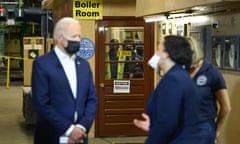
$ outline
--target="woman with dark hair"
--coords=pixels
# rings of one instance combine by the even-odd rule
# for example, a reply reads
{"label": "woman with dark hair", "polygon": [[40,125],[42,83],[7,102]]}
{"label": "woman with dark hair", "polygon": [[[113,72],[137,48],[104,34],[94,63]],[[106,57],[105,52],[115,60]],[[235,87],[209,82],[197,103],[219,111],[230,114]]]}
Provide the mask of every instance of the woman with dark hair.
{"label": "woman with dark hair", "polygon": [[162,42],[158,44],[158,49],[156,53],[149,61],[150,66],[156,69],[161,69],[164,74],[161,80],[157,86],[155,90],[149,98],[147,106],[147,115],[143,113],[143,117],[146,121],[134,119],[134,124],[138,127],[144,130],[150,132],[145,144],[201,144],[201,140],[199,139],[198,126],[201,120],[198,118],[199,108],[199,96],[196,88],[188,72],[192,62],[192,51],[189,44],[185,38],[178,36],[166,36]]}

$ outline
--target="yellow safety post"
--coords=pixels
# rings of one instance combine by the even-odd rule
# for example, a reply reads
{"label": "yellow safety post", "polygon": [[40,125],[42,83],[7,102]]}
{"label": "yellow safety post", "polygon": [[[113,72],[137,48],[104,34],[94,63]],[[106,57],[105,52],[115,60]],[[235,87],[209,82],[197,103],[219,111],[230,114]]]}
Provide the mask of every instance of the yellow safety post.
{"label": "yellow safety post", "polygon": [[7,76],[6,83],[6,87],[9,88],[10,80],[10,57],[7,57]]}
{"label": "yellow safety post", "polygon": [[0,56],[0,58],[4,58],[7,59],[7,70],[6,74],[7,72],[6,83],[6,88],[9,88],[10,82],[10,61],[11,59],[22,60],[31,60],[27,58],[16,57],[4,56]]}

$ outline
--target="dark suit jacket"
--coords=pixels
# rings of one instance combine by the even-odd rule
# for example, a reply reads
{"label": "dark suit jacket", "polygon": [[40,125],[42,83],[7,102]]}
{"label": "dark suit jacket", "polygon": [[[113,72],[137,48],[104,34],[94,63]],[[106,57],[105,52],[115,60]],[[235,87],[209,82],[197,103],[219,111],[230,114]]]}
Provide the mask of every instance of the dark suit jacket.
{"label": "dark suit jacket", "polygon": [[148,144],[203,144],[198,141],[201,136],[199,133],[198,124],[200,122],[199,115],[200,106],[199,97],[195,85],[190,77],[189,73],[183,69],[181,65],[176,65],[168,71],[163,77],[155,90],[149,99],[147,107],[147,111],[150,117],[150,129],[148,138],[146,142]]}
{"label": "dark suit jacket", "polygon": [[[97,101],[96,92],[91,71],[88,62],[83,59],[79,57],[76,58],[77,84],[77,97],[78,98],[74,99],[69,83],[63,68],[54,50],[49,53],[36,59],[33,64],[32,79],[32,90],[33,100],[38,116],[37,126],[35,136],[35,143],[44,144],[57,144],[60,136],[64,134],[69,127],[73,124],[80,124],[84,126],[88,131],[90,128],[95,117]],[[76,123],[74,123],[74,113],[76,110],[78,114],[78,118]]]}

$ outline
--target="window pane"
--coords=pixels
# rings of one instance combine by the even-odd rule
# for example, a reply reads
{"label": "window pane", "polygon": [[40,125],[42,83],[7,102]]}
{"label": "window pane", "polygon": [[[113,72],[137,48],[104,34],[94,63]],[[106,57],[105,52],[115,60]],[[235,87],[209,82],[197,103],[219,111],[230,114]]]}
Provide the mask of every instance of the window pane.
{"label": "window pane", "polygon": [[118,40],[119,43],[123,43],[126,40],[133,40],[131,41],[136,42],[138,40],[144,41],[144,27],[105,27],[106,36],[105,41],[107,43],[108,43],[112,40],[114,39]]}
{"label": "window pane", "polygon": [[117,62],[119,63],[113,62],[105,63],[106,72],[105,74],[105,78],[106,80],[113,79],[140,79],[144,78],[143,63],[135,62],[130,62],[128,61],[124,63]]}
{"label": "window pane", "polygon": [[124,71],[125,72],[124,74],[125,78],[136,79],[143,78],[144,76],[143,67],[143,63],[127,62],[129,63],[126,63]]}
{"label": "window pane", "polygon": [[105,44],[105,79],[109,80],[110,79],[136,79],[143,78],[144,52],[144,28],[142,27],[106,27],[105,29],[106,33]]}
{"label": "window pane", "polygon": [[[137,73],[140,75],[139,72],[143,73],[144,57],[144,50],[143,52],[144,47],[142,43],[134,44],[125,43],[123,44],[110,44],[105,46],[105,78],[108,79],[120,79],[133,78],[137,77],[140,78],[140,76],[137,76],[133,74]],[[142,73],[142,77],[143,79],[143,75]]]}

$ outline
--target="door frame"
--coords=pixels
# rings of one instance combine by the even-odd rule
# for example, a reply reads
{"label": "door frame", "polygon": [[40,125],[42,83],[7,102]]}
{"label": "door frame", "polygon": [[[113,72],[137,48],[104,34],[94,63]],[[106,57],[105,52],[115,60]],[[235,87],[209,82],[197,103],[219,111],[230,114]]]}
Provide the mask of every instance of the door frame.
{"label": "door frame", "polygon": [[[97,92],[97,94],[99,93],[100,89],[100,77],[98,73],[101,66],[98,63],[98,62],[102,57],[99,52],[101,50],[97,48],[99,44],[101,44],[102,37],[101,39],[98,34],[102,32],[98,30],[99,27],[98,22],[107,21],[143,21],[143,18],[137,18],[133,16],[120,16],[116,17],[106,16],[102,18],[104,19],[103,20],[97,21],[95,21],[95,42],[96,46],[95,57],[95,84]],[[150,49],[150,55],[144,58],[145,67],[147,66],[147,62],[150,58],[152,54],[153,54],[155,50],[154,49],[155,44],[154,43],[154,23],[148,23],[148,24],[150,27],[150,39],[149,43]],[[144,70],[144,73],[149,73],[147,74],[149,75],[145,74],[145,79],[149,79],[147,80],[151,81],[149,87],[152,91],[154,88],[154,70],[152,69],[147,70],[149,71]],[[100,110],[98,105],[97,112],[95,122],[95,137],[99,137],[100,136],[99,131],[97,125],[99,125],[101,120],[99,117],[99,114]],[[140,128],[139,130],[141,131]],[[121,26],[120,24],[119,26]]]}

